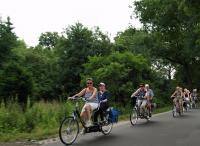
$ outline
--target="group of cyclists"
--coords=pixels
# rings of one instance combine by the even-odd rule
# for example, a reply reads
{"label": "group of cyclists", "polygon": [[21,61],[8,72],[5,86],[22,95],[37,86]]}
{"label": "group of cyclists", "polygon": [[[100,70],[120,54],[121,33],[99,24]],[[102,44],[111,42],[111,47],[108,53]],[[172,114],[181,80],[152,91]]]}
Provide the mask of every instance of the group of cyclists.
{"label": "group of cyclists", "polygon": [[185,88],[184,90],[182,87],[177,86],[174,92],[171,96],[172,101],[173,99],[173,103],[176,107],[177,105],[180,110],[180,112],[179,110],[180,114],[184,112],[184,110],[188,110],[186,109],[191,108],[193,107],[196,108],[197,102],[198,101],[197,94],[197,89],[193,89],[191,93],[188,89]]}
{"label": "group of cyclists", "polygon": [[[71,144],[75,141],[77,136],[79,132],[79,125],[77,119],[79,119],[83,127],[80,133],[83,134],[93,132],[101,132],[106,135],[110,133],[112,129],[113,122],[110,117],[110,113],[112,113],[112,109],[109,106],[109,99],[112,95],[106,89],[106,84],[102,82],[98,83],[99,87],[98,89],[94,87],[94,83],[92,78],[88,78],[86,81],[86,87],[84,88],[78,93],[73,96],[67,99],[78,101],[80,99],[84,99],[85,102],[82,108],[81,113],[77,107],[80,105],[76,104],[76,110],[72,113],[75,113],[70,117],[66,117],[61,124],[59,132],[61,141],[65,144]],[[132,125],[134,126],[138,119],[146,119],[148,122],[152,115],[152,111],[155,106],[153,103],[154,94],[153,91],[148,84],[141,83],[139,88],[131,94],[131,101],[133,109],[130,114],[130,120]],[[183,89],[183,88],[178,86],[174,92],[171,96],[173,103],[173,107],[179,107],[179,115],[183,112],[186,107],[196,105],[197,101],[197,89],[194,89],[190,92],[187,88]],[[71,134],[73,139],[65,142],[63,134],[66,134],[69,139]],[[69,125],[66,127],[63,125]],[[62,131],[64,127],[64,133]]]}
{"label": "group of cyclists", "polygon": [[[94,87],[94,83],[92,78],[88,78],[86,82],[86,88],[82,89],[79,93],[71,97],[68,98],[70,99],[74,99],[78,97],[83,97],[87,100],[86,101],[81,111],[80,116],[83,122],[85,123],[86,127],[90,127],[93,123],[97,123],[99,114],[102,121],[103,119],[103,111],[107,110],[109,106],[108,98],[109,99],[111,95],[106,89],[106,86],[104,82],[99,83],[99,89],[98,89]],[[139,108],[139,113],[143,113],[148,107],[149,111],[148,117],[149,119],[152,115],[152,103],[154,95],[153,91],[154,90],[150,89],[149,84],[145,84],[141,83],[139,89],[138,89],[131,95],[132,103],[135,107],[136,103]],[[183,112],[185,108],[184,107],[188,105],[192,107],[192,104],[196,105],[197,101],[197,89],[193,89],[191,93],[188,89],[177,86],[176,89],[172,95],[171,95],[174,105],[178,104],[180,108],[180,112]],[[93,122],[91,122],[91,117],[92,113],[95,109],[96,111],[94,117]]]}
{"label": "group of cyclists", "polygon": [[[86,88],[82,89],[79,93],[74,95],[74,96],[67,98],[69,99],[73,99],[81,97],[83,97],[87,100],[86,101],[81,111],[80,115],[81,119],[85,124],[86,127],[88,127],[98,122],[98,117],[100,114],[100,119],[103,120],[103,110],[104,112],[107,108],[108,110],[109,104],[108,99],[110,98],[111,94],[106,90],[106,86],[104,82],[99,83],[99,89],[95,88],[94,85],[92,77],[86,80]],[[147,116],[151,117],[152,106],[152,102],[154,94],[152,88],[151,90],[148,84],[140,84],[140,88],[130,96],[135,105],[137,101],[137,103],[140,108],[141,114],[148,106],[149,111],[149,115]],[[93,122],[91,121],[91,117],[92,113],[95,109],[97,111],[95,112]]]}

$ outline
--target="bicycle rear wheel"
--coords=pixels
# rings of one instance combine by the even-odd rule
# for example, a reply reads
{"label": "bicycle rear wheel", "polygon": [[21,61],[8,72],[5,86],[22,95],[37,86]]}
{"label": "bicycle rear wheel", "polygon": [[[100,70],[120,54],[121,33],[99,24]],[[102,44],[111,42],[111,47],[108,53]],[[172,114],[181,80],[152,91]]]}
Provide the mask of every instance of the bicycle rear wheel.
{"label": "bicycle rear wheel", "polygon": [[66,117],[62,122],[59,129],[59,136],[62,143],[66,145],[71,145],[75,141],[77,137],[79,132],[79,127],[78,122],[75,118],[74,120],[74,117]]}
{"label": "bicycle rear wheel", "polygon": [[137,123],[138,118],[137,109],[135,107],[131,112],[130,117],[130,121],[133,126]]}
{"label": "bicycle rear wheel", "polygon": [[111,134],[109,133],[111,132],[113,127],[113,123],[111,119],[110,120],[109,115],[107,115],[105,123],[104,122],[101,128],[102,128],[102,133],[105,135]]}

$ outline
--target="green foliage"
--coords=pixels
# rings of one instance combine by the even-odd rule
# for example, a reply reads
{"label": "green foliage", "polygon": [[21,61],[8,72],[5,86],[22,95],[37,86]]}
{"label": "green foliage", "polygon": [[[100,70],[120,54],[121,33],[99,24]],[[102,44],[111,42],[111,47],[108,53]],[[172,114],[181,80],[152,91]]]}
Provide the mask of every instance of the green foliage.
{"label": "green foliage", "polygon": [[152,60],[153,58],[150,53],[151,49],[153,46],[154,41],[153,39],[147,31],[141,30],[137,30],[134,28],[130,27],[123,32],[118,33],[116,37],[115,38],[115,46],[116,50],[120,51],[130,51],[134,53],[135,54],[141,54],[146,58],[149,60]]}
{"label": "green foliage", "polygon": [[88,63],[84,64],[84,72],[82,75],[82,83],[84,83],[86,78],[88,77],[92,77],[96,83],[103,82],[104,82],[109,86],[107,87],[111,92],[113,96],[114,97],[115,97],[114,101],[119,101],[123,103],[124,104],[126,104],[126,102],[130,97],[131,92],[137,87],[140,82],[147,80],[146,76],[147,74],[148,76],[149,72],[148,64],[146,59],[140,55],[134,55],[134,54],[130,52],[118,53],[120,52],[115,52],[105,57],[103,56],[99,56],[89,57],[89,59]]}
{"label": "green foliage", "polygon": [[199,2],[195,1],[188,1],[172,0],[168,1],[160,0],[153,0],[151,1],[147,0],[135,1],[135,11],[137,16],[144,25],[144,26],[148,31],[152,32],[152,35],[155,39],[156,45],[152,51],[154,55],[165,60],[169,61],[171,64],[180,66],[185,73],[183,78],[187,79],[183,82],[191,87],[199,86],[199,83],[194,79],[198,78],[195,72],[200,70],[193,70],[193,68],[198,68],[200,63],[199,58],[200,54],[199,53],[199,43],[198,45],[200,32],[199,26],[200,20]]}
{"label": "green foliage", "polygon": [[111,50],[111,44],[109,38],[98,29],[97,28],[94,32],[86,27],[79,23],[76,24],[71,26],[67,28],[64,34],[65,35],[67,35],[61,39],[60,44],[56,47],[59,47],[60,61],[60,66],[62,67],[61,76],[61,84],[64,85],[65,89],[68,93],[71,93],[77,91],[80,87],[79,88],[80,82],[80,75],[83,71],[83,69],[82,64],[86,63],[88,59],[87,60],[88,56],[99,55],[103,56],[104,55],[109,54]]}
{"label": "green foliage", "polygon": [[28,96],[32,93],[32,89],[33,83],[32,85],[32,80],[29,73],[22,67],[18,64],[13,62],[9,62],[4,68],[3,72],[1,73],[0,84],[0,96],[3,97],[4,103],[7,105],[9,101],[18,101],[18,102],[25,111]]}
{"label": "green foliage", "polygon": [[12,23],[10,22],[10,18],[8,17],[6,22],[5,20],[5,22],[0,19],[0,70],[2,66],[5,61],[6,60],[10,57],[9,56],[11,53],[12,48],[16,46],[16,42],[17,38],[14,32],[13,31]]}
{"label": "green foliage", "polygon": [[31,107],[29,107],[25,113],[21,111],[21,108],[16,104],[9,104],[7,108],[1,107],[0,108],[0,140],[7,135],[13,135],[17,137],[17,135],[19,135],[23,133],[29,134],[34,133],[41,132],[42,129],[44,133],[47,129],[57,129],[59,126],[62,119],[63,119],[66,113],[67,116],[71,112],[72,106],[70,103],[65,104],[57,103],[58,102],[48,103],[40,102]]}
{"label": "green foliage", "polygon": [[55,47],[57,44],[59,40],[59,36],[60,37],[57,32],[45,32],[47,33],[42,33],[40,37],[39,38],[39,45],[40,45],[45,48],[50,49],[56,48]]}

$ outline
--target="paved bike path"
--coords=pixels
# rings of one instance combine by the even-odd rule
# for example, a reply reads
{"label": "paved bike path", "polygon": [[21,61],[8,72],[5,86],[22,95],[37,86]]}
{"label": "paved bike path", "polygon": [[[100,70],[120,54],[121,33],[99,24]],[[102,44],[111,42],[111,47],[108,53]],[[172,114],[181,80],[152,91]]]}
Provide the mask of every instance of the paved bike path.
{"label": "paved bike path", "polygon": [[[194,109],[187,112],[181,117],[173,118],[171,112],[161,114],[154,116],[148,123],[144,120],[139,121],[139,122],[135,127],[131,126],[130,122],[124,122],[117,124],[119,125],[114,126],[111,135],[105,136],[100,133],[95,133],[87,134],[83,136],[79,136],[73,146],[200,146],[200,109]],[[42,146],[64,146],[60,141],[55,141],[57,142],[49,143]]]}

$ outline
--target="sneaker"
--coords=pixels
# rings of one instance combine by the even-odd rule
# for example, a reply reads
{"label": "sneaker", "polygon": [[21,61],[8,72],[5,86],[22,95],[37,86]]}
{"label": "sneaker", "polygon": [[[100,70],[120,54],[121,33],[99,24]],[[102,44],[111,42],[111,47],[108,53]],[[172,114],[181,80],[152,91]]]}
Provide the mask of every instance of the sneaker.
{"label": "sneaker", "polygon": [[85,128],[81,128],[83,129],[80,131],[81,136],[82,135],[86,134],[85,133]]}
{"label": "sneaker", "polygon": [[92,124],[90,120],[88,121],[87,121],[85,126],[88,127],[92,126]]}

